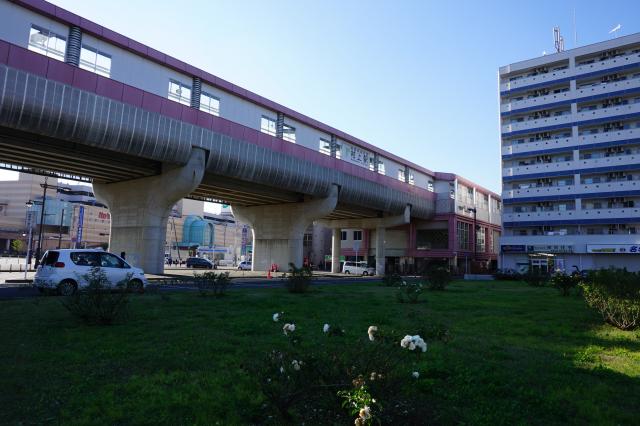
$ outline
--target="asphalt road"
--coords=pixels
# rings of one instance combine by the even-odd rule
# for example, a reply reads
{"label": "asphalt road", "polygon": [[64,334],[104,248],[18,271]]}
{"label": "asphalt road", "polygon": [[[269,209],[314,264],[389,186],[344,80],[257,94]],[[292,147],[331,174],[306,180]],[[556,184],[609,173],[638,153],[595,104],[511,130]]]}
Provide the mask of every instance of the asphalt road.
{"label": "asphalt road", "polygon": [[[0,286],[0,300],[6,300],[37,297],[41,295],[37,288],[27,285],[18,285],[14,286]],[[234,279],[229,290],[239,289],[280,288],[284,286],[285,281],[281,279],[252,279],[248,280]],[[329,278],[317,278],[312,280],[312,286],[327,285],[346,285],[356,283],[370,282],[379,280],[379,278],[371,277],[337,278],[327,277]],[[149,292],[159,291],[164,292],[183,292],[196,291],[199,289],[193,285],[187,284],[181,285],[157,284],[152,282],[146,287]]]}

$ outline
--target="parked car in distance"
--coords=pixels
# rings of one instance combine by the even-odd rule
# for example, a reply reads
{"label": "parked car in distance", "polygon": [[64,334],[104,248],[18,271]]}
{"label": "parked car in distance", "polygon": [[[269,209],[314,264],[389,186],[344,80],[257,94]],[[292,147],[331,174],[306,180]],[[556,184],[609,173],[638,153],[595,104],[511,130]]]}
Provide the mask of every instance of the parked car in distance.
{"label": "parked car in distance", "polygon": [[375,268],[369,267],[366,261],[358,262],[350,261],[344,262],[342,273],[347,274],[351,274],[367,276],[370,275],[375,275]]}
{"label": "parked car in distance", "polygon": [[238,264],[238,270],[251,270],[252,268],[252,262],[250,261],[243,261]]}
{"label": "parked car in distance", "polygon": [[105,274],[111,286],[115,288],[119,284],[125,282],[129,290],[142,292],[147,284],[147,280],[142,269],[133,267],[120,257],[114,254],[98,249],[59,249],[57,250],[48,250],[43,256],[34,278],[34,286],[41,290],[55,290],[61,295],[68,296],[89,285],[86,278],[92,268],[100,268]]}
{"label": "parked car in distance", "polygon": [[211,261],[209,259],[197,257],[191,257],[186,260],[186,267],[189,268],[198,268],[213,269],[217,269],[217,266]]}

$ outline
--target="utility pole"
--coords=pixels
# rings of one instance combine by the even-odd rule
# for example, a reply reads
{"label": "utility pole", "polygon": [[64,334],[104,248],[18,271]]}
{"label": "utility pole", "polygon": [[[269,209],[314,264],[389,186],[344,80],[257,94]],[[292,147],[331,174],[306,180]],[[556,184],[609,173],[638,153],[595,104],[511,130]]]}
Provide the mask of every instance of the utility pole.
{"label": "utility pole", "polygon": [[63,222],[65,211],[64,207],[61,211],[61,218],[59,226],[58,246],[58,249],[62,249],[61,248],[62,230]]}

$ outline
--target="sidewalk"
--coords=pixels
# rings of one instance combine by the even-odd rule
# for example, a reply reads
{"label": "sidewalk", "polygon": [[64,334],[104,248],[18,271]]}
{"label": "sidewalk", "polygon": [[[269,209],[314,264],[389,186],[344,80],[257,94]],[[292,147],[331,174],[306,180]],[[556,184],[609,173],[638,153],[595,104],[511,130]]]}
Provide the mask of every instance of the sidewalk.
{"label": "sidewalk", "polygon": [[[209,270],[197,269],[175,269],[167,269],[163,275],[144,274],[150,280],[165,278],[177,278],[192,277],[194,273],[210,272]],[[265,271],[240,271],[236,269],[219,269],[212,272],[229,272],[231,278],[238,279],[267,279],[269,274]],[[20,272],[0,272],[0,286],[16,284],[5,282],[8,281],[24,280],[24,271]],[[333,278],[353,278],[353,275],[347,275],[340,273],[332,273],[328,271],[313,271],[314,277]],[[284,272],[276,272],[271,274],[272,278],[280,278]],[[27,273],[27,280],[32,280],[36,272],[31,271]]]}

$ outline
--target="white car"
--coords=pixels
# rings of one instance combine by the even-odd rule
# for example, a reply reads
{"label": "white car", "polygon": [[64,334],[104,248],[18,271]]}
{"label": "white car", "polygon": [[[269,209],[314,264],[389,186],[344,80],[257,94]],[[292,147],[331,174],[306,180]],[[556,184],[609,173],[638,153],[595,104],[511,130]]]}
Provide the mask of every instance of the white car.
{"label": "white car", "polygon": [[369,267],[366,261],[358,262],[348,261],[344,263],[342,272],[345,274],[349,274],[364,275],[364,276],[371,275],[375,275],[375,268]]}
{"label": "white car", "polygon": [[93,268],[98,267],[104,272],[112,287],[128,279],[127,288],[133,291],[142,292],[147,284],[147,280],[142,269],[133,267],[117,255],[98,249],[60,249],[58,250],[48,250],[43,256],[34,278],[34,286],[41,290],[56,290],[61,295],[71,295],[80,289],[89,285],[85,277]]}
{"label": "white car", "polygon": [[238,264],[238,270],[251,270],[252,268],[252,262],[250,261],[243,261]]}

